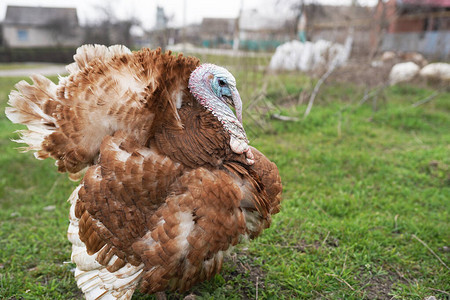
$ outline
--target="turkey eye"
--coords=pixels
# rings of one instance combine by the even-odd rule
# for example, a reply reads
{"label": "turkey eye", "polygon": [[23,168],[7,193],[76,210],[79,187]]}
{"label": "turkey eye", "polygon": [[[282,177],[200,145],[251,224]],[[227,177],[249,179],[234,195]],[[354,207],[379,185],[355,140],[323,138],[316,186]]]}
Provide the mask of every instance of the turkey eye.
{"label": "turkey eye", "polygon": [[226,86],[226,82],[220,79],[218,80],[219,86],[223,87]]}

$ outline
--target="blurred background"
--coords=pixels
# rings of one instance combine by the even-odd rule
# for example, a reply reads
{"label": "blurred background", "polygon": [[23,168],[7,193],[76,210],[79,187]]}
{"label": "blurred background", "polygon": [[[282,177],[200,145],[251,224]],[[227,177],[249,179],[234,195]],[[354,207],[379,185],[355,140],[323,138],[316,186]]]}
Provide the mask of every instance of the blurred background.
{"label": "blurred background", "polygon": [[[332,79],[363,85],[369,88],[402,82],[443,81],[445,85],[450,77],[450,65],[442,63],[450,59],[450,0],[260,0],[230,0],[225,3],[197,0],[140,1],[111,0],[79,0],[75,5],[72,1],[42,0],[0,1],[0,16],[4,16],[0,26],[0,63],[33,62],[59,63],[64,64],[71,62],[77,47],[83,44],[122,44],[134,50],[144,47],[157,48],[198,56],[201,60],[224,65],[234,72],[243,73],[241,83],[253,91],[257,90],[264,95],[268,79],[256,85],[258,72],[268,73],[299,71],[313,78]],[[38,70],[44,74],[64,73],[64,67],[60,65]],[[298,103],[314,95],[311,85],[309,93],[302,89],[303,94],[298,95]],[[10,75],[28,75],[27,71],[4,71]],[[258,95],[245,94],[249,102]]]}
{"label": "blurred background", "polygon": [[[366,85],[370,87],[385,83],[388,77],[390,83],[409,81],[418,76],[423,67],[431,62],[448,61],[450,56],[450,0],[350,0],[346,1],[320,0],[230,0],[225,3],[197,0],[141,1],[103,0],[57,1],[6,0],[0,2],[1,29],[0,62],[38,62],[69,63],[77,47],[83,44],[123,44],[134,50],[144,47],[168,49],[198,56],[202,59],[220,63],[240,69],[248,68],[248,60],[230,59],[224,61],[223,56],[231,58],[252,57],[251,67],[263,71],[301,71],[317,77],[331,75],[339,67],[339,79]],[[421,73],[422,77],[439,77],[444,72],[448,77],[449,65],[435,65]],[[395,64],[406,62],[397,70],[392,70]]]}
{"label": "blurred background", "polygon": [[[184,50],[214,49],[270,52],[283,43],[294,40],[315,42],[321,40],[344,44],[351,28],[353,37],[352,56],[364,56],[372,58],[381,51],[419,52],[431,59],[448,60],[450,52],[450,2],[446,0],[312,0],[230,0],[220,4],[212,1],[190,0],[149,1],[101,0],[80,0],[75,4],[71,1],[44,0],[38,1],[24,0],[0,1],[0,13],[3,17],[0,42],[2,47],[1,61],[22,60],[26,57],[8,55],[8,49],[21,48],[36,48],[36,52],[46,53],[41,48],[74,48],[84,43],[123,44],[134,49],[145,47]],[[30,58],[37,60],[65,60],[64,56],[45,57],[37,55]]]}

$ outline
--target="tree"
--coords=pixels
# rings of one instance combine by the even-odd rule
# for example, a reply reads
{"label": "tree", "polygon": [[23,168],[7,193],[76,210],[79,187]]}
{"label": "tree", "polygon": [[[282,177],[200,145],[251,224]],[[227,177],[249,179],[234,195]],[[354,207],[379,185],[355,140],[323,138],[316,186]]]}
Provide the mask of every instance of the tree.
{"label": "tree", "polygon": [[140,22],[136,18],[132,16],[124,20],[119,20],[110,2],[109,2],[104,6],[97,6],[96,9],[98,10],[100,17],[98,21],[87,25],[84,28],[84,43],[88,43],[92,44],[95,43],[108,45],[115,44],[121,44],[130,47],[134,46],[131,33],[131,27],[140,25]]}

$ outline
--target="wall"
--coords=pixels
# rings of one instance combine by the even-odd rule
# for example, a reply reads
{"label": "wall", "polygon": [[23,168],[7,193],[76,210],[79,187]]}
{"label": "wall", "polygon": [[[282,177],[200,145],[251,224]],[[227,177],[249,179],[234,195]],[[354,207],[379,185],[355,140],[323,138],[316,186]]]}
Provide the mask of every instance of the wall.
{"label": "wall", "polygon": [[409,51],[417,51],[432,59],[438,59],[447,61],[450,60],[450,31],[428,31],[430,32],[416,33],[386,33],[383,39],[381,49],[385,51],[387,50],[402,51],[408,52]]}
{"label": "wall", "polygon": [[39,28],[27,26],[15,26],[3,24],[3,31],[4,45],[10,47],[37,47],[60,46],[78,46],[81,42],[81,34],[75,35],[77,36],[67,37],[44,28]]}
{"label": "wall", "polygon": [[391,33],[410,32],[420,32],[425,31],[426,28],[424,28],[425,20],[424,18],[415,18],[413,19],[409,18],[405,18],[401,16],[399,16],[397,20],[394,22],[392,22],[389,28],[389,32]]}

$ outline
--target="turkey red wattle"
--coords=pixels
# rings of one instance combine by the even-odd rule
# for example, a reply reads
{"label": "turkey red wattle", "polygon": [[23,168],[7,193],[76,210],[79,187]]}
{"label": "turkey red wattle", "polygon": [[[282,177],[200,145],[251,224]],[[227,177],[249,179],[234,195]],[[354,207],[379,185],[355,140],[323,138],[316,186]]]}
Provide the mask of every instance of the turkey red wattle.
{"label": "turkey red wattle", "polygon": [[[242,124],[242,102],[238,91],[236,87],[236,81],[232,74],[224,68],[213,64],[202,64],[193,71],[189,79],[189,89],[199,103],[212,113],[222,124],[225,131],[229,133],[230,137],[230,147],[232,151],[238,154],[245,153],[247,163],[250,165],[254,164],[254,157],[249,146],[249,142]],[[229,97],[219,97],[218,92],[213,88],[214,80],[220,77],[227,85],[227,87],[230,91],[232,103],[236,111],[236,116],[228,105]]]}

